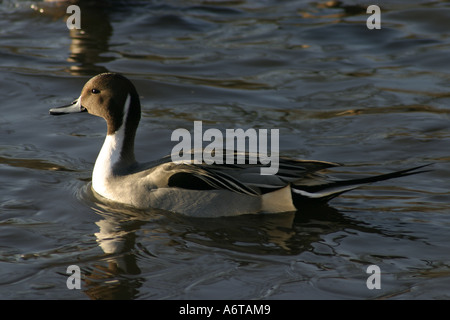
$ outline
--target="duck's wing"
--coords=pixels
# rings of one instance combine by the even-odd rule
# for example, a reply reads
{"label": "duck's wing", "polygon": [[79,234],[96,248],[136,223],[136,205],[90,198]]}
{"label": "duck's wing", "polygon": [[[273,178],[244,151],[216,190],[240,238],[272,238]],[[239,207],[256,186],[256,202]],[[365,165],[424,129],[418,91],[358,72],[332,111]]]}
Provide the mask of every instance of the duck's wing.
{"label": "duck's wing", "polygon": [[170,157],[166,157],[162,161],[165,174],[164,180],[167,180],[167,187],[175,187],[194,190],[204,190],[223,189],[239,193],[255,196],[278,190],[294,182],[303,181],[303,184],[308,185],[318,183],[316,179],[311,178],[314,173],[323,169],[339,166],[339,164],[329,162],[309,160],[298,160],[287,158],[279,158],[278,163],[278,170],[275,174],[269,175],[261,175],[261,168],[268,167],[270,164],[264,164],[259,161],[255,164],[249,164],[249,155],[246,153],[245,164],[236,164],[237,160],[231,164],[227,164],[225,160],[223,164],[212,163],[212,164],[201,163],[196,165],[193,161],[179,163],[171,162]]}
{"label": "duck's wing", "polygon": [[339,166],[339,164],[330,162],[311,160],[299,160],[287,158],[279,158],[278,169],[276,173],[268,175],[261,174],[261,169],[270,166],[267,164],[225,164],[212,167],[215,172],[221,172],[235,178],[263,194],[274,191],[296,182],[301,182],[306,185],[317,184],[323,182],[323,177],[315,173],[328,168]]}
{"label": "duck's wing", "polygon": [[359,187],[363,185],[390,179],[402,177],[423,172],[428,170],[419,170],[431,164],[429,164],[385,174],[355,179],[334,181],[317,173],[318,171],[334,167],[341,165],[331,162],[311,160],[299,160],[287,158],[279,158],[278,169],[277,173],[270,175],[261,175],[261,168],[270,166],[259,162],[255,164],[248,164],[247,157],[244,164],[236,164],[237,160],[231,164],[224,163],[220,164],[215,163],[211,164],[201,163],[196,165],[193,161],[180,163],[172,163],[169,156],[162,160],[165,173],[165,186],[196,190],[227,190],[238,193],[254,196],[258,196],[278,190],[290,185],[294,202],[298,203],[307,200],[325,202],[343,193]]}
{"label": "duck's wing", "polygon": [[208,167],[194,164],[177,164],[166,168],[168,169],[167,184],[168,187],[175,187],[193,190],[227,190],[238,193],[254,196],[261,194],[258,191],[230,175],[229,175],[213,168],[217,166]]}

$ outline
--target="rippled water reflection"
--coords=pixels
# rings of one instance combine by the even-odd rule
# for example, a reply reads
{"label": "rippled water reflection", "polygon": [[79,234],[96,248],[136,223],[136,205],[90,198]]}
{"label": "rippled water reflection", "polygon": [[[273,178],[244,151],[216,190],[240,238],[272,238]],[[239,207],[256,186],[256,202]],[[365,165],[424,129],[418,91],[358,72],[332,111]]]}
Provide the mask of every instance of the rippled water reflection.
{"label": "rippled water reflection", "polygon": [[[382,30],[367,30],[365,4],[358,1],[170,1],[81,1],[82,30],[68,31],[65,22],[66,2],[8,1],[0,2],[0,101],[0,299],[97,299],[120,298],[147,299],[371,299],[449,298],[449,267],[450,213],[448,183],[450,177],[449,82],[449,54],[450,6],[446,1],[379,1],[382,12]],[[90,191],[90,172],[104,137],[105,126],[98,118],[82,115],[65,118],[48,117],[48,109],[77,97],[86,79],[102,71],[122,72],[134,81],[141,96],[144,114],[137,137],[137,158],[157,158],[171,151],[170,133],[178,127],[191,129],[195,120],[203,121],[204,126],[219,128],[280,128],[280,149],[285,155],[346,163],[350,166],[333,171],[339,177],[378,173],[431,162],[435,163],[431,172],[369,186],[336,199],[328,207],[306,208],[296,213],[216,219],[191,219],[158,210],[140,211],[101,202]],[[66,267],[72,264],[79,265],[83,275],[82,290],[67,290]],[[368,290],[366,267],[376,263],[382,270],[382,290]]]}

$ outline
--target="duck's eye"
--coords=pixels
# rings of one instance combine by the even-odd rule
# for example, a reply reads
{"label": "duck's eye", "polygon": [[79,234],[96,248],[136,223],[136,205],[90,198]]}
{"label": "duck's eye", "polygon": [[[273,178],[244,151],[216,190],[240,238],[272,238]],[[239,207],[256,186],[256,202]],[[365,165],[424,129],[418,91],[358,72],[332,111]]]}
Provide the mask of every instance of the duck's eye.
{"label": "duck's eye", "polygon": [[92,89],[92,91],[90,91],[94,94],[97,94],[101,92],[97,89]]}

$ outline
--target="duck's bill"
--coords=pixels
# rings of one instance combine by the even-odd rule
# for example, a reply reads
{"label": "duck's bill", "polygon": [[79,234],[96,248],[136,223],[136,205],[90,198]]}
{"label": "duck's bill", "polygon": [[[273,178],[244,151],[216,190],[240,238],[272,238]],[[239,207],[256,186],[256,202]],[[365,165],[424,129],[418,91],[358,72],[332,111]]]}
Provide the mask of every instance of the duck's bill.
{"label": "duck's bill", "polygon": [[50,109],[49,112],[52,115],[61,115],[65,114],[74,113],[86,112],[88,110],[82,106],[80,100],[82,99],[77,99],[74,101],[69,105],[67,105]]}

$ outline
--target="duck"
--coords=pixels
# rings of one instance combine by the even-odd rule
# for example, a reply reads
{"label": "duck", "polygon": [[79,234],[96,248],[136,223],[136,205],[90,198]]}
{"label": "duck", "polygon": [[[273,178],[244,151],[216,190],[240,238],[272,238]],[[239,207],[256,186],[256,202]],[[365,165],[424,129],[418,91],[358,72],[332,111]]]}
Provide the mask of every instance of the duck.
{"label": "duck", "polygon": [[279,157],[279,170],[273,175],[260,175],[260,168],[266,164],[259,163],[253,164],[201,163],[172,161],[171,155],[147,162],[138,162],[135,157],[134,146],[136,133],[141,117],[141,103],[136,88],[128,78],[119,73],[107,72],[95,76],[86,82],[78,99],[67,105],[49,109],[50,115],[59,115],[85,112],[103,118],[107,125],[106,137],[93,167],[91,185],[95,194],[108,201],[140,209],[158,209],[194,217],[216,217],[271,213],[298,212],[305,206],[325,204],[335,197],[364,185],[423,172],[422,168],[429,164],[383,174],[346,180],[332,179],[322,174],[323,170],[341,166],[337,163],[317,160],[308,160]]}

